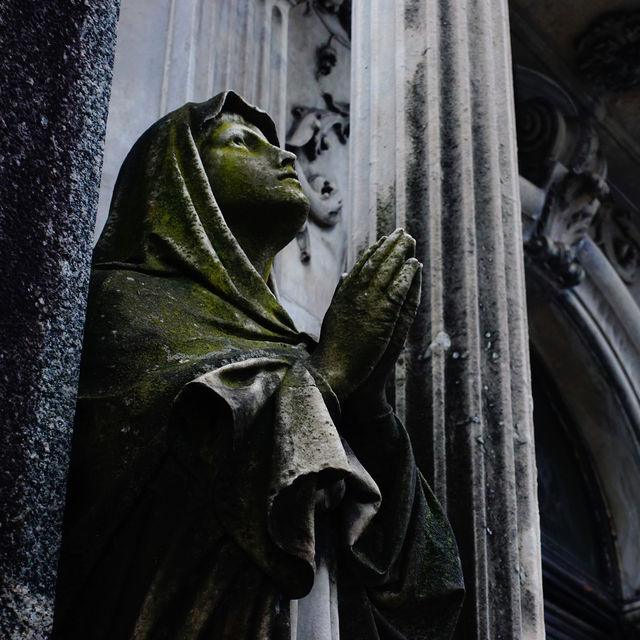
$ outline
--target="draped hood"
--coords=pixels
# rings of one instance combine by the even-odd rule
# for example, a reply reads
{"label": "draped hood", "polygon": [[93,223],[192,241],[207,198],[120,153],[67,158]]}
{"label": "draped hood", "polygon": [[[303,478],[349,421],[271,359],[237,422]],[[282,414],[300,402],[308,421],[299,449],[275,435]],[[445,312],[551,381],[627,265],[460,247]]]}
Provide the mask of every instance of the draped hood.
{"label": "draped hood", "polygon": [[292,321],[267,284],[254,268],[227,225],[214,196],[215,185],[211,185],[204,169],[196,141],[209,122],[224,111],[237,113],[259,128],[270,143],[279,146],[274,122],[265,112],[247,103],[233,91],[226,91],[203,103],[188,103],[164,117],[149,128],[134,145],[123,164],[115,186],[109,218],[94,252],[93,264],[96,269],[128,269],[155,275],[189,277],[242,311],[263,326],[289,337],[297,333]]}

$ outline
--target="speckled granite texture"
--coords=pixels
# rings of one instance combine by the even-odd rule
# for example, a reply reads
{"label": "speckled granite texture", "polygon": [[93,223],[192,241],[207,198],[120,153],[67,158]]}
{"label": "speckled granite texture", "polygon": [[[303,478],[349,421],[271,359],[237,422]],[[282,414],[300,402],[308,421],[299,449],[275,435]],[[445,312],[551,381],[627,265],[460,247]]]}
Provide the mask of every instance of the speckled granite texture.
{"label": "speckled granite texture", "polygon": [[1,0],[0,5],[0,268],[0,395],[1,399],[0,432],[0,637],[10,640],[47,638],[51,624],[66,475],[75,398],[95,212],[97,202],[119,0],[63,0],[49,3],[30,0]]}

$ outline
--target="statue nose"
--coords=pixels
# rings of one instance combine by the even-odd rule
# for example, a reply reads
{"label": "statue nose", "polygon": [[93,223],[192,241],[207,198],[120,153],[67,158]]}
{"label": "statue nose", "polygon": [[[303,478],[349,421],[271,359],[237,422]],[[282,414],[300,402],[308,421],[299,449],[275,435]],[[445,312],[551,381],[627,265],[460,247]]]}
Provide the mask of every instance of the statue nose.
{"label": "statue nose", "polygon": [[286,150],[280,149],[280,167],[284,167],[288,166],[293,167],[297,156],[293,153]]}

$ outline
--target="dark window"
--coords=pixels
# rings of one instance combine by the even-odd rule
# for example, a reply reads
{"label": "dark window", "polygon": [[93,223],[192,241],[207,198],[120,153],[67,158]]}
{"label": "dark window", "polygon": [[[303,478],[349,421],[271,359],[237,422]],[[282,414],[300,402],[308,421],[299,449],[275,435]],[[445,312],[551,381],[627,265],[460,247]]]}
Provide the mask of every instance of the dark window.
{"label": "dark window", "polygon": [[562,640],[614,640],[624,637],[618,632],[619,605],[617,571],[614,562],[612,538],[604,505],[587,451],[581,444],[578,431],[551,380],[537,360],[532,356],[535,439],[542,540],[544,601],[547,638]]}

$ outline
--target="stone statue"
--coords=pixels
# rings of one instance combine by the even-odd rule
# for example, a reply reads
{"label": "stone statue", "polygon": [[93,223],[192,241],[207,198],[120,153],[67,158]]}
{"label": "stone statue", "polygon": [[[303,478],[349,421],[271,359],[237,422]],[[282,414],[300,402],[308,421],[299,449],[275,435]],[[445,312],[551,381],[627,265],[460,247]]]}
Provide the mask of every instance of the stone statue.
{"label": "stone statue", "polygon": [[116,185],[109,219],[95,251],[89,298],[54,627],[54,639],[129,640],[192,640],[450,638],[463,595],[457,547],[443,512],[416,467],[408,437],[386,401],[385,386],[419,304],[421,264],[414,258],[414,240],[400,229],[371,247],[338,286],[318,341],[297,331],[275,296],[268,278],[272,260],[304,223],[309,207],[293,169],[294,155],[279,148],[274,125],[268,115],[227,91],[202,104],[187,104],[154,124],[135,144],[124,163]]}

